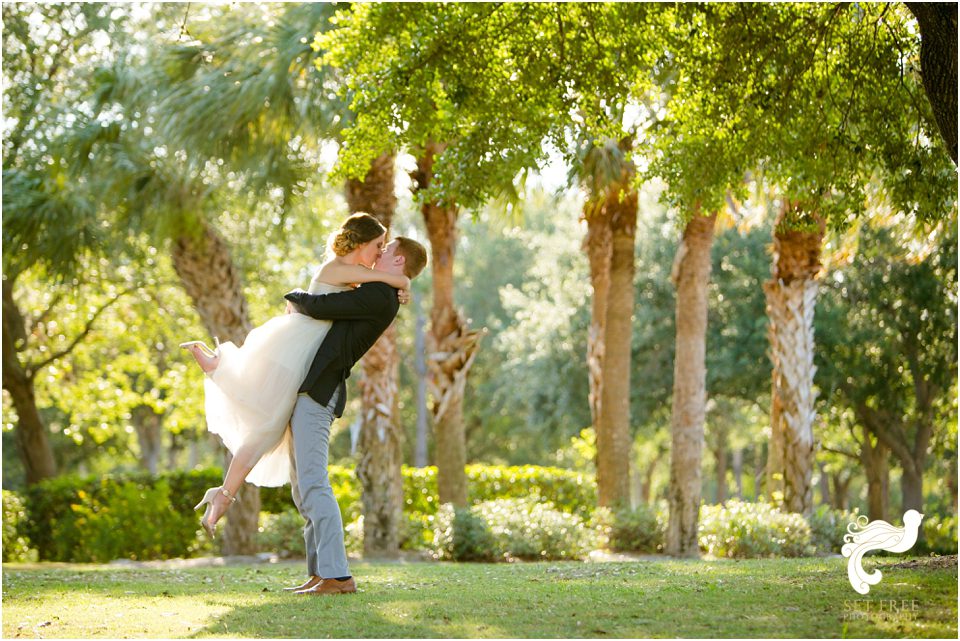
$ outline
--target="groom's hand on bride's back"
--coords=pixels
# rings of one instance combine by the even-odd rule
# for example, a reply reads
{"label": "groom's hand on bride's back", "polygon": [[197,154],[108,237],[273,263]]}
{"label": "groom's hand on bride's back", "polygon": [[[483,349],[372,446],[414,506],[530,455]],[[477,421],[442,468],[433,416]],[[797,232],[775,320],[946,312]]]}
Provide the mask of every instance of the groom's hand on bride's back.
{"label": "groom's hand on bride's back", "polygon": [[[303,313],[299,306],[291,300],[286,300],[285,314]],[[307,293],[300,288],[297,288],[288,293],[293,293],[300,292]]]}

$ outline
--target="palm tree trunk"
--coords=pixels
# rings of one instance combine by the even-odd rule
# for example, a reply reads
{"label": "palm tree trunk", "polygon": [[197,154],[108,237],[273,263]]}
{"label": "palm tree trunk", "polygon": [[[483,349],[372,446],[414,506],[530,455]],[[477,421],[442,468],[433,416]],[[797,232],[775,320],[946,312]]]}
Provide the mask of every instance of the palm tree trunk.
{"label": "palm tree trunk", "polygon": [[[241,345],[252,327],[239,275],[231,259],[228,246],[210,225],[202,222],[196,234],[183,234],[172,242],[172,255],[174,268],[185,290],[190,297],[207,331],[222,340]],[[260,505],[259,488],[245,483],[235,504],[228,511],[223,536],[222,552],[227,555],[251,554],[257,551],[256,538]],[[224,449],[225,467],[229,465],[230,455]]]}
{"label": "palm tree trunk", "polygon": [[687,224],[678,250],[671,277],[676,288],[676,346],[672,417],[672,443],[669,493],[669,514],[665,548],[667,553],[676,556],[698,556],[698,521],[701,498],[701,473],[706,397],[706,370],[705,361],[708,295],[708,288],[711,269],[711,254],[716,214],[701,216],[698,207]]}
{"label": "palm tree trunk", "polygon": [[591,320],[588,334],[587,351],[587,368],[589,387],[588,398],[593,426],[596,431],[600,418],[600,405],[602,393],[602,379],[604,346],[603,341],[605,333],[608,295],[610,284],[610,271],[612,247],[612,231],[610,225],[610,210],[606,207],[595,208],[588,204],[585,208],[584,215],[587,225],[587,230],[582,247],[588,258],[591,286],[593,292],[591,302]]}
{"label": "palm tree trunk", "polygon": [[419,299],[414,301],[417,316],[415,334],[415,369],[417,377],[416,403],[417,411],[415,456],[414,463],[416,467],[426,467],[428,463],[428,447],[427,443],[428,431],[428,412],[426,399],[427,395],[427,377],[428,371],[425,356],[426,334],[426,319],[422,312]]}
{"label": "palm tree trunk", "polygon": [[[812,473],[814,458],[813,422],[815,418],[814,361],[814,315],[817,293],[816,277],[821,267],[820,259],[824,225],[819,217],[806,215],[815,222],[804,228],[797,228],[795,222],[804,218],[797,204],[787,202],[779,215],[774,235],[772,279],[764,284],[769,322],[768,335],[773,366],[772,385],[772,427],[771,458],[767,469],[772,478],[782,475],[783,489],[783,504],[792,512],[808,514],[812,508]],[[775,457],[777,443],[782,444],[782,462]]]}
{"label": "palm tree trunk", "polygon": [[[438,470],[438,492],[440,502],[463,506],[467,505],[466,456],[465,431],[462,408],[466,377],[473,362],[482,332],[469,329],[467,322],[454,306],[454,261],[456,245],[456,222],[459,209],[454,205],[445,205],[435,201],[423,203],[421,209],[431,247],[431,267],[433,290],[428,366],[430,370],[429,384],[434,401],[432,408]],[[417,159],[417,169],[412,175],[417,191],[428,188],[432,180],[432,168],[435,156],[443,151],[443,145],[429,142]]]}
{"label": "palm tree trunk", "polygon": [[[397,410],[397,392],[399,385],[399,354],[396,344],[396,329],[392,324],[365,355],[361,362],[363,375],[360,385],[362,405],[358,463],[356,473],[361,484],[364,521],[364,555],[395,557],[399,552],[403,502],[401,465],[403,438]],[[349,179],[346,186],[346,199],[351,213],[365,212],[375,216],[387,229],[391,227],[397,204],[394,186],[394,153],[388,152],[375,159],[363,180]]]}
{"label": "palm tree trunk", "polygon": [[630,459],[631,449],[630,422],[630,385],[632,342],[632,321],[634,297],[635,240],[638,204],[637,190],[627,186],[630,176],[626,176],[622,184],[615,184],[608,190],[605,207],[609,212],[611,234],[610,271],[606,316],[604,326],[599,420],[596,429],[598,466],[597,471],[598,502],[600,506],[630,505]]}
{"label": "palm tree trunk", "polygon": [[57,467],[49,441],[46,427],[43,423],[36,404],[33,375],[20,361],[18,354],[26,341],[25,321],[13,298],[14,276],[4,276],[2,283],[2,322],[3,326],[2,345],[2,385],[9,393],[17,414],[17,422],[14,432],[17,453],[24,467],[27,484],[32,484],[57,475]]}

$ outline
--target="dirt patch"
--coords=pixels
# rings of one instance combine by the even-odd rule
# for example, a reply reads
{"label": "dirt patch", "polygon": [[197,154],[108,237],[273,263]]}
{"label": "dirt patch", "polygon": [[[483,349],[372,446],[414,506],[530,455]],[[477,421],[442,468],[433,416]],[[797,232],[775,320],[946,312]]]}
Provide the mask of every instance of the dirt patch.
{"label": "dirt patch", "polygon": [[952,568],[956,569],[958,566],[958,559],[957,555],[941,556],[917,559],[903,562],[888,566],[892,568],[919,569],[948,569]]}

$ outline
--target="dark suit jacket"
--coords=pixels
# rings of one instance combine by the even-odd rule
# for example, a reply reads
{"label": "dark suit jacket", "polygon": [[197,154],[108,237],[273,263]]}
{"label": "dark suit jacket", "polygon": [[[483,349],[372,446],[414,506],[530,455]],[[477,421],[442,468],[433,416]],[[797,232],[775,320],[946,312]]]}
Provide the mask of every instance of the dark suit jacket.
{"label": "dark suit jacket", "polygon": [[333,320],[332,326],[318,350],[299,392],[305,392],[317,402],[326,405],[337,389],[341,391],[334,412],[337,417],[341,417],[345,404],[345,381],[349,376],[351,368],[369,349],[395,318],[399,308],[397,290],[382,282],[370,282],[350,291],[325,294],[311,294],[301,291],[294,291],[284,295],[299,311],[317,319]]}

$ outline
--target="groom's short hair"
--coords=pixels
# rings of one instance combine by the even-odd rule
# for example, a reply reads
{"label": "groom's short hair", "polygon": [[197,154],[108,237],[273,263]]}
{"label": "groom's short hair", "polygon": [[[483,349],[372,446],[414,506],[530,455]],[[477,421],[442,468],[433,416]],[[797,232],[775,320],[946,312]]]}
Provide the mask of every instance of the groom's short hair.
{"label": "groom's short hair", "polygon": [[401,236],[398,236],[394,239],[398,242],[397,252],[404,257],[405,261],[404,266],[404,273],[408,278],[413,279],[423,270],[427,263],[427,254],[426,250],[422,244],[410,238]]}

